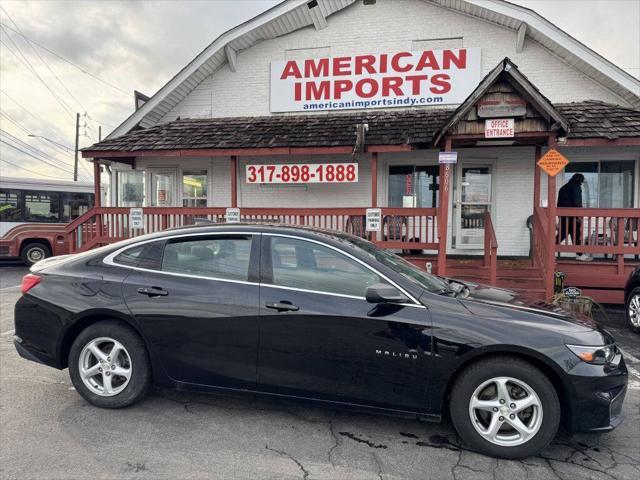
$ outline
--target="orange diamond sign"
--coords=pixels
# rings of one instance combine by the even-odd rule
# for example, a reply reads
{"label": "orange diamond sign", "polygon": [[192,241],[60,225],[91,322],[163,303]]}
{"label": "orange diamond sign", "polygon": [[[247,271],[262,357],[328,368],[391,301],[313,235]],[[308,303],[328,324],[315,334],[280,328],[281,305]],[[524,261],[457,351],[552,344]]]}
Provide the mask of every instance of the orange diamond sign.
{"label": "orange diamond sign", "polygon": [[537,163],[549,176],[554,177],[564,169],[569,162],[567,158],[562,155],[561,153],[554,149],[550,149]]}

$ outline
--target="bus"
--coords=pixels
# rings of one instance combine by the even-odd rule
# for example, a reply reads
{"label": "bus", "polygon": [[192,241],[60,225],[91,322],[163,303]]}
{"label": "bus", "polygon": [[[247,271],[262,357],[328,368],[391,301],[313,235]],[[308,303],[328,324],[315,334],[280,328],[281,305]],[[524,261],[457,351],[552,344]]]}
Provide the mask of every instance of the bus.
{"label": "bus", "polygon": [[52,255],[62,255],[68,253],[68,245],[65,228],[68,223],[91,209],[94,204],[94,187],[92,183],[20,178],[0,177],[0,259],[20,259],[29,266]]}

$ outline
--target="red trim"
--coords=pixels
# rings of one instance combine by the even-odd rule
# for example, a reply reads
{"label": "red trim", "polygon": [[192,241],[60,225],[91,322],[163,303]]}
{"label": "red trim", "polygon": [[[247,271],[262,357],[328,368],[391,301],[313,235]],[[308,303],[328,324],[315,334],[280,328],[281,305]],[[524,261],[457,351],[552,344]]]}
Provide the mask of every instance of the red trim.
{"label": "red trim", "polygon": [[[451,168],[449,164],[440,164],[439,169],[440,183],[438,217],[438,256],[439,260],[437,266],[437,273],[442,276],[446,275],[446,257],[447,235],[449,192],[451,189]],[[450,152],[452,148],[452,138],[448,135],[445,139],[444,152]]]}
{"label": "red trim", "polygon": [[401,144],[399,145],[373,145],[366,147],[366,151],[369,152],[387,153],[394,152],[404,152],[413,150],[412,146],[408,144]]}
{"label": "red trim", "polygon": [[101,206],[101,193],[100,189],[101,183],[101,167],[99,162],[95,162],[94,165],[94,204],[97,208]]}
{"label": "red trim", "polygon": [[352,153],[353,148],[349,146],[336,146],[332,147],[285,147],[263,148],[231,149],[192,149],[158,150],[122,151],[82,151],[83,158],[108,158],[131,157],[218,157],[243,156],[297,155],[330,154],[347,154]]}
{"label": "red trim", "polygon": [[[547,237],[546,241],[547,247],[547,256],[545,264],[546,265],[545,292],[548,299],[553,295],[555,264],[555,250],[553,247],[556,242],[556,177],[548,175],[548,205],[547,210],[548,216]],[[556,137],[551,133],[548,137],[548,146],[551,150],[556,147]]]}
{"label": "red trim", "polygon": [[557,146],[564,147],[576,147],[580,146],[597,147],[622,146],[640,146],[640,137],[624,137],[611,140],[604,138],[569,138],[563,143]]}
{"label": "red trim", "polygon": [[513,137],[504,138],[488,139],[484,136],[484,132],[481,134],[454,134],[450,136],[452,140],[494,140],[527,139],[534,138],[547,139],[549,136],[549,132],[523,132],[515,133]]}

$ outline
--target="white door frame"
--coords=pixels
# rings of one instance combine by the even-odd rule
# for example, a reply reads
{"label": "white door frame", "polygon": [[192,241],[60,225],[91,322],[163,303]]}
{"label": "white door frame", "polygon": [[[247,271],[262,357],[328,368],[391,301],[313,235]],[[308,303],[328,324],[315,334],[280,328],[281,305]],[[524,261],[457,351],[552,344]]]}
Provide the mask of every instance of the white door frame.
{"label": "white door frame", "polygon": [[178,176],[177,167],[148,167],[146,170],[148,181],[144,184],[149,186],[145,193],[145,206],[153,206],[154,184],[153,179],[153,175],[162,174],[169,174],[174,176],[174,184],[172,192],[173,197],[172,200],[171,205],[166,205],[172,207],[179,206],[178,201],[179,188],[178,187]]}
{"label": "white door frame", "polygon": [[453,207],[452,220],[453,218],[451,235],[455,236],[455,246],[452,241],[453,249],[461,251],[480,250],[484,249],[483,243],[468,245],[460,244],[461,221],[462,201],[461,203],[462,187],[462,174],[463,168],[476,167],[489,167],[491,175],[490,197],[489,208],[490,213],[495,226],[496,191],[497,179],[496,175],[497,171],[497,159],[493,158],[460,158],[456,166],[456,176],[455,183],[456,187],[454,195],[452,195]]}

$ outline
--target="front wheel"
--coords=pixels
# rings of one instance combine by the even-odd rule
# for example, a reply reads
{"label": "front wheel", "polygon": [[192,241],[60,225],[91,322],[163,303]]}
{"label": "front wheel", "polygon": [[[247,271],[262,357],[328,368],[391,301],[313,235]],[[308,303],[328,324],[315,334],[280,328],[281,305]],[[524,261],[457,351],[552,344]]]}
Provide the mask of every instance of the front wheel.
{"label": "front wheel", "polygon": [[628,297],[626,308],[626,316],[628,325],[632,332],[636,333],[640,333],[640,287],[635,287],[630,293]]}
{"label": "front wheel", "polygon": [[497,357],[481,361],[468,367],[457,379],[451,391],[450,409],[452,421],[461,439],[473,449],[485,454],[500,458],[519,459],[537,454],[552,441],[558,430],[561,411],[558,396],[552,384],[542,372],[530,363],[513,357]]}
{"label": "front wheel", "polygon": [[75,388],[89,403],[102,408],[121,408],[133,404],[144,396],[151,383],[150,363],[144,343],[138,334],[127,325],[114,321],[104,321],[89,326],[78,335],[71,348],[68,361],[70,377]]}

